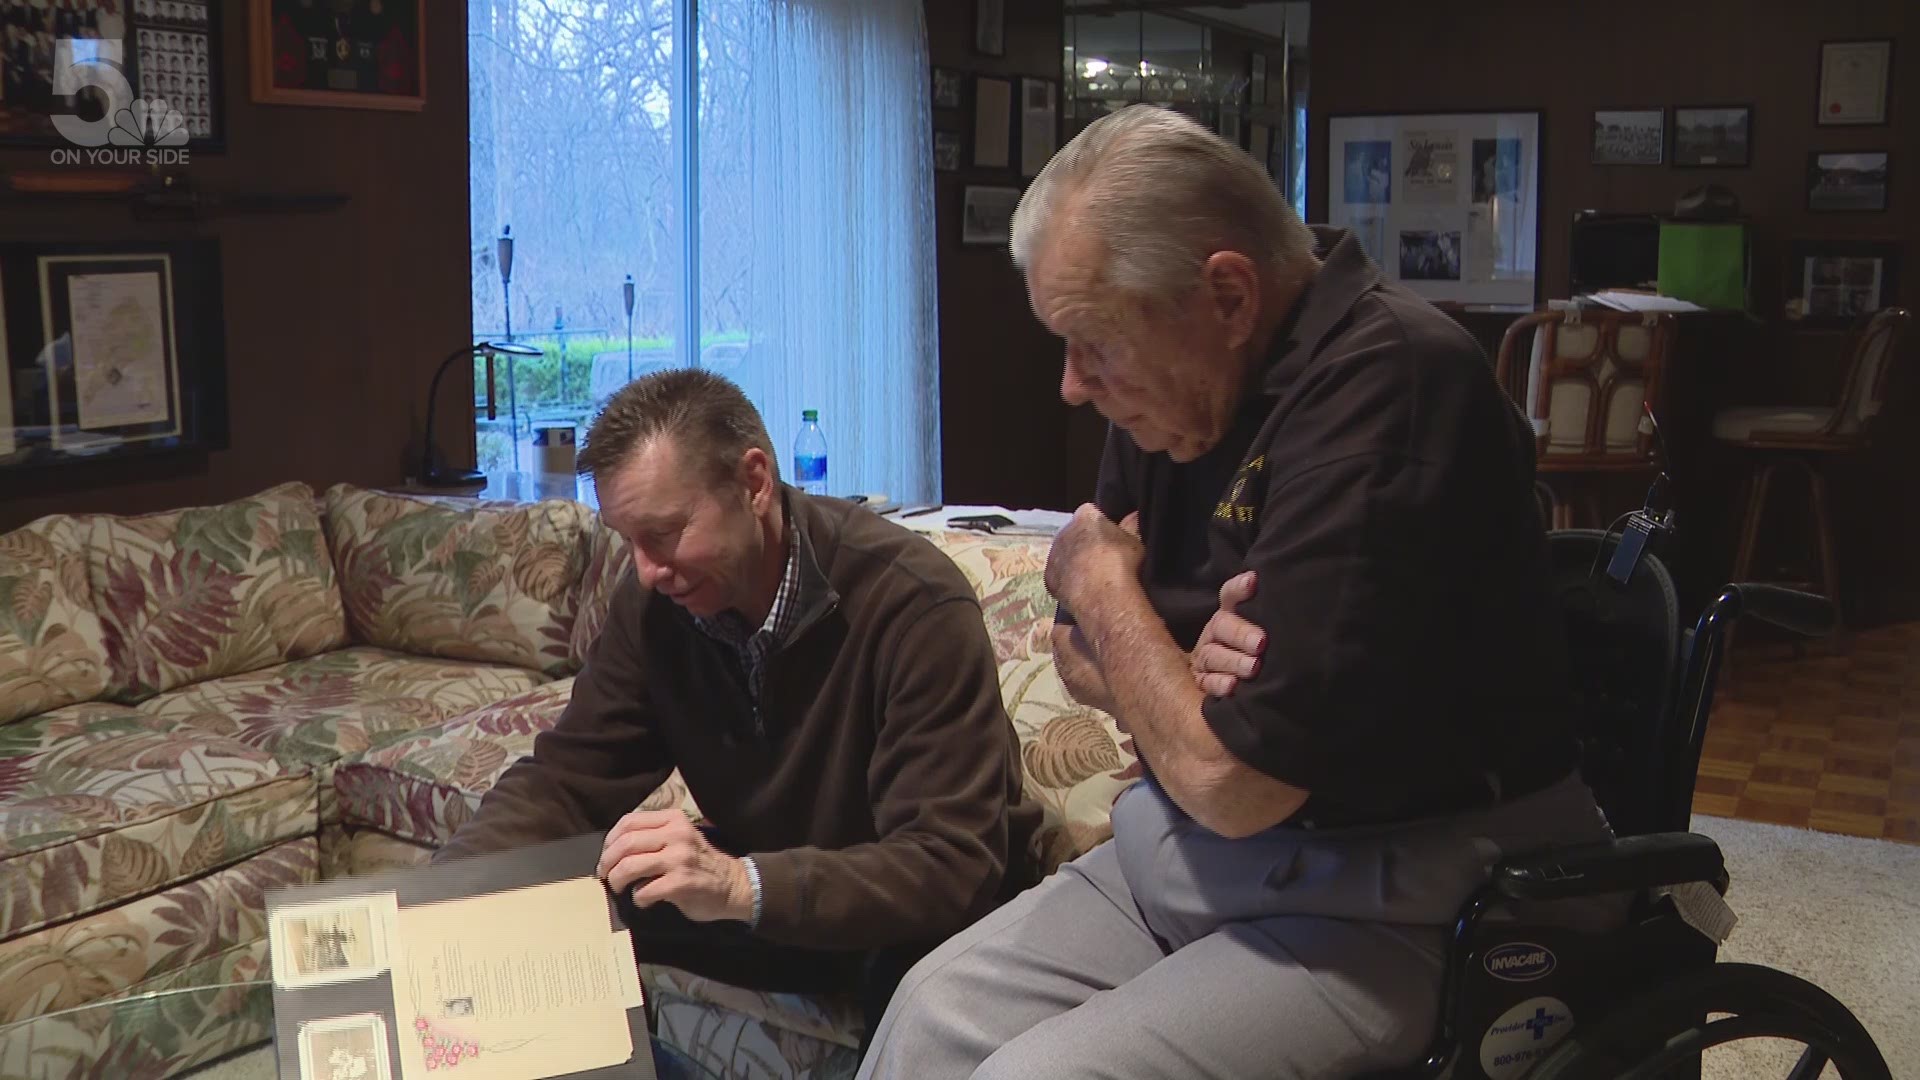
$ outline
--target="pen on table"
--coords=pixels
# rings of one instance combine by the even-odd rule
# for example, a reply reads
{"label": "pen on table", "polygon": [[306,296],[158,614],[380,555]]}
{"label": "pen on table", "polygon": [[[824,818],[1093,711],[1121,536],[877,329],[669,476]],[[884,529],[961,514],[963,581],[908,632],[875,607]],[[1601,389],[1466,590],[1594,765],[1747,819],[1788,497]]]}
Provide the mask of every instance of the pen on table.
{"label": "pen on table", "polygon": [[935,504],[928,506],[914,509],[904,512],[900,516],[903,518],[920,516],[926,514],[941,511],[944,507],[940,504]]}

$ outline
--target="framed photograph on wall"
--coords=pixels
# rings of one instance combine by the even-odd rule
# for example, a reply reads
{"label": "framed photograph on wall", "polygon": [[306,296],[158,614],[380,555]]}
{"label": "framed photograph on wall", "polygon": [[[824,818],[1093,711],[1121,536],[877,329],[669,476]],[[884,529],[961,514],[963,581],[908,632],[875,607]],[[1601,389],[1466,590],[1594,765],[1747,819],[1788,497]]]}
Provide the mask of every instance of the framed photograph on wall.
{"label": "framed photograph on wall", "polygon": [[414,111],[424,108],[426,97],[425,0],[338,0],[320,5],[306,0],[247,0],[250,32],[250,70],[253,100],[257,103]]}
{"label": "framed photograph on wall", "polygon": [[961,133],[950,131],[934,131],[933,136],[933,155],[934,167],[937,172],[956,172],[961,168],[964,160],[964,139]]}
{"label": "framed photograph on wall", "polygon": [[975,21],[974,50],[985,56],[1000,57],[1005,56],[1005,0],[975,0]]}
{"label": "framed photograph on wall", "polygon": [[1811,211],[1885,211],[1888,207],[1889,177],[1889,153],[1885,151],[1829,152],[1814,151],[1808,155],[1807,208]]}
{"label": "framed photograph on wall", "polygon": [[966,245],[991,245],[1004,247],[1010,245],[1010,222],[1021,196],[1020,189],[1013,187],[991,186],[967,186],[963,196],[962,243]]}
{"label": "framed photograph on wall", "polygon": [[1536,111],[1339,115],[1328,118],[1327,223],[1350,230],[1384,273],[1432,301],[1531,309],[1537,299],[1541,216],[1542,113]]}
{"label": "framed photograph on wall", "polygon": [[1748,106],[1675,106],[1672,162],[1675,167],[1745,167],[1751,165],[1752,111]]}
{"label": "framed photograph on wall", "polygon": [[960,109],[964,102],[965,73],[951,68],[933,67],[932,72],[932,107],[938,109]]}
{"label": "framed photograph on wall", "polygon": [[[113,148],[122,159],[129,151],[178,150],[217,152],[224,149],[223,68],[218,0],[0,0],[0,144],[63,147],[82,151]],[[133,164],[180,164],[177,160],[148,159]]]}
{"label": "framed photograph on wall", "polygon": [[1861,317],[1898,301],[1899,246],[1891,241],[1821,239],[1796,241],[1792,246],[1786,291],[1788,318],[1808,326],[1838,328],[1848,327]]}
{"label": "framed photograph on wall", "polygon": [[1052,157],[1058,146],[1059,121],[1057,85],[1052,79],[1024,77],[1020,79],[1020,172],[1023,177],[1034,178]]}
{"label": "framed photograph on wall", "polygon": [[1890,39],[1824,42],[1821,47],[1817,125],[1884,125],[1889,120],[1890,90],[1894,42]]}
{"label": "framed photograph on wall", "polygon": [[1664,162],[1665,139],[1665,110],[1661,108],[1597,110],[1593,113],[1592,144],[1590,162],[1595,165],[1660,165]]}
{"label": "framed photograph on wall", "polygon": [[1008,79],[980,76],[975,79],[974,96],[973,166],[981,168],[1006,168],[1010,162],[1013,108],[1013,85]]}

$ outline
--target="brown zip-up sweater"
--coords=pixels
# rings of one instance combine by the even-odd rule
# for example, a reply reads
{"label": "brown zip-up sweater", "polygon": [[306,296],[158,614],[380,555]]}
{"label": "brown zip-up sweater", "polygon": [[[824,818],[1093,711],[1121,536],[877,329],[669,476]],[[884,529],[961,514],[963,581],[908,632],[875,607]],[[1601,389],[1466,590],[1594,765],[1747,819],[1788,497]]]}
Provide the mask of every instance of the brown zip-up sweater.
{"label": "brown zip-up sweater", "polygon": [[617,585],[605,623],[556,726],[536,738],[532,752],[507,771],[435,861],[609,829],[678,767],[703,815],[734,854],[752,855],[762,878],[763,910],[757,933],[771,942],[822,949],[856,950],[949,936],[1037,879],[1027,847],[1041,813],[1023,794],[1018,742],[1000,698],[996,662],[975,593],[957,567],[929,541],[848,503],[786,489],[786,505],[812,602],[767,661],[758,717],[732,649],[701,631],[681,607],[641,587],[631,572]]}

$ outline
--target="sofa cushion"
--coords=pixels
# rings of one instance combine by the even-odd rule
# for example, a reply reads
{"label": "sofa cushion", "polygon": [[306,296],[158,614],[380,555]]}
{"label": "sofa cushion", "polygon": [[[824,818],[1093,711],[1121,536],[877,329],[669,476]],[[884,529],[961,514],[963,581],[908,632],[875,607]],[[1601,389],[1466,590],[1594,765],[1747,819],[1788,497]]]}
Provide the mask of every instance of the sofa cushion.
{"label": "sofa cushion", "polygon": [[967,532],[939,532],[929,538],[957,564],[978,595],[999,662],[1050,655],[1055,603],[1045,587],[1044,570],[1051,537],[999,536]]}
{"label": "sofa cushion", "polygon": [[339,647],[346,642],[345,615],[311,488],[294,482],[225,504],[131,517],[93,515],[88,518],[89,580],[103,624],[110,669],[109,699],[131,704],[163,691],[207,679],[250,671]]}
{"label": "sofa cushion", "polygon": [[1061,682],[1050,655],[1003,663],[1000,667],[1002,698],[1020,741],[1025,789],[1043,808],[1043,822],[1032,843],[1044,870],[1049,873],[1111,836],[1110,811],[1121,790],[1141,775],[1129,738],[1124,741],[1110,716],[1074,702]]}
{"label": "sofa cushion", "polygon": [[440,501],[387,494],[341,484],[326,492],[326,527],[335,554],[351,629],[356,641],[406,653],[507,664],[558,676],[573,672],[570,646],[591,511],[581,503],[561,499],[521,505],[480,503],[461,509]]}
{"label": "sofa cushion", "polygon": [[349,647],[314,657],[170,691],[139,705],[141,712],[267,751],[288,767],[313,767],[319,782],[319,819],[323,824],[339,820],[332,801],[331,768],[340,759],[392,741],[489,702],[502,699],[545,681],[543,675],[519,668],[399,654],[371,647]]}
{"label": "sofa cushion", "polygon": [[[484,795],[507,768],[531,751],[537,734],[553,726],[566,706],[573,680],[569,677],[459,716],[340,764],[333,779],[343,821],[351,825],[370,826],[399,837],[436,848],[445,844],[472,816]],[[650,810],[679,806],[697,820],[699,813],[677,771],[642,806]]]}
{"label": "sofa cushion", "polygon": [[0,728],[0,941],[155,892],[220,868],[286,840],[315,833],[317,784],[310,771],[285,769],[267,753],[234,740],[186,730],[128,707],[105,703],[71,705]]}
{"label": "sofa cushion", "polygon": [[569,645],[569,657],[574,671],[583,667],[592,645],[605,621],[614,589],[621,576],[632,568],[631,546],[614,530],[597,521],[589,527],[586,539],[586,553],[581,583],[578,590],[579,606]]}
{"label": "sofa cushion", "polygon": [[108,666],[101,623],[94,610],[88,579],[84,528],[79,518],[53,515],[0,536],[0,724],[102,696],[106,690]]}

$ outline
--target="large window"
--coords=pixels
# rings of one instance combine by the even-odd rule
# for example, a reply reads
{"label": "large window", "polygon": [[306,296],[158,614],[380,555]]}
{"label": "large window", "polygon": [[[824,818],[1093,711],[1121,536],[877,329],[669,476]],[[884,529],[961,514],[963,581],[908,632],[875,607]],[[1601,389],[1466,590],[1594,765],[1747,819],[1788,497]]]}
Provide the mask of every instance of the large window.
{"label": "large window", "polygon": [[[735,379],[761,409],[787,472],[802,409],[818,409],[829,441],[830,492],[884,491],[898,498],[937,499],[939,467],[928,70],[920,0],[470,0],[473,316],[476,339],[512,337],[545,353],[500,364],[498,420],[478,419],[480,467],[488,472],[537,469],[535,432],[553,424],[583,430],[602,401],[632,377],[670,366],[701,366]],[[510,282],[503,285],[499,252],[503,233],[512,240]]]}

